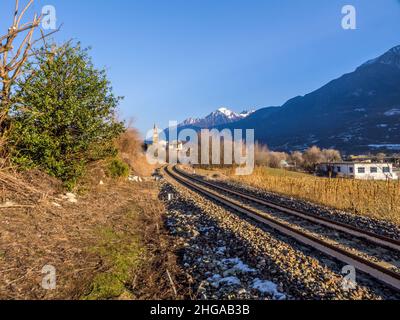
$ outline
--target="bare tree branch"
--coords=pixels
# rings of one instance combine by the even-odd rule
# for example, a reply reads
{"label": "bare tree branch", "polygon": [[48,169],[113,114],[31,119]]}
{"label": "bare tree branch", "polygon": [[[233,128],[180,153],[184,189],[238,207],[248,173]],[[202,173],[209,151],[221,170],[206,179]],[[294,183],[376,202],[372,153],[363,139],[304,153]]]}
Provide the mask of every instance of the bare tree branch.
{"label": "bare tree branch", "polygon": [[[45,38],[59,31],[60,28],[49,33],[45,34],[39,27],[42,20],[42,15],[35,14],[32,20],[28,22],[22,23],[22,21],[33,4],[35,0],[29,0],[20,12],[20,4],[19,0],[15,0],[15,7],[12,24],[5,35],[0,36],[0,139],[3,135],[4,131],[4,122],[7,118],[11,105],[11,91],[13,85],[21,74],[24,66],[28,60],[34,54],[33,47],[39,42],[43,40],[46,46]],[[21,36],[23,37],[19,43],[18,49],[14,52],[14,42]],[[33,38],[36,28],[40,30],[41,36],[35,40]]]}

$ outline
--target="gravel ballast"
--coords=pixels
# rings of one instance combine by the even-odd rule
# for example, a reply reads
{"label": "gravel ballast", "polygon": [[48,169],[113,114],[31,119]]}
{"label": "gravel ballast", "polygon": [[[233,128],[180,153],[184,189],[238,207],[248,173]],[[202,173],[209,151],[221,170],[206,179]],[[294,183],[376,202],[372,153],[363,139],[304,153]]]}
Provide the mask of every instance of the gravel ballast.
{"label": "gravel ballast", "polygon": [[357,275],[358,286],[352,290],[345,290],[342,271],[343,265],[318,253],[275,231],[230,211],[175,183],[171,183],[169,179],[160,183],[160,197],[165,202],[167,210],[166,225],[173,236],[180,258],[180,262],[190,278],[193,285],[193,295],[195,299],[273,299],[277,300],[290,299],[376,299],[397,298],[392,291],[376,283],[368,277],[360,274]]}

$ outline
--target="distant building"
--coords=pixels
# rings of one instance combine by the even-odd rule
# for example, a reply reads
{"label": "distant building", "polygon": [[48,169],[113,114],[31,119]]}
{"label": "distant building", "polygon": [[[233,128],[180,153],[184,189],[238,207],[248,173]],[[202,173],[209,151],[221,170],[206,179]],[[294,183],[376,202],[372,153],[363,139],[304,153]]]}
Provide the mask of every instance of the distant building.
{"label": "distant building", "polygon": [[399,167],[400,165],[400,154],[394,154],[390,155],[385,155],[381,156],[373,155],[359,155],[357,156],[351,155],[346,158],[345,157],[345,161],[356,162],[372,162],[387,163],[391,163],[395,166]]}
{"label": "distant building", "polygon": [[157,126],[158,125],[154,125],[153,132],[153,136],[151,144],[160,148],[168,149],[174,151],[183,151],[184,142],[180,141],[176,141],[169,142],[164,140],[160,140],[159,134],[159,130]]}
{"label": "distant building", "polygon": [[159,143],[159,132],[157,127],[155,123],[153,131],[153,145],[158,145]]}
{"label": "distant building", "polygon": [[283,160],[281,161],[280,162],[280,168],[285,168],[287,169],[290,168],[294,167],[287,162],[289,161]]}
{"label": "distant building", "polygon": [[362,180],[395,180],[399,179],[398,175],[393,171],[393,164],[389,163],[358,162],[338,162],[334,163],[323,163],[318,166],[318,171],[328,176],[350,178]]}
{"label": "distant building", "polygon": [[183,151],[184,147],[183,149],[183,142],[181,141],[173,141],[169,143],[168,146],[169,149],[175,151],[179,151],[177,152]]}

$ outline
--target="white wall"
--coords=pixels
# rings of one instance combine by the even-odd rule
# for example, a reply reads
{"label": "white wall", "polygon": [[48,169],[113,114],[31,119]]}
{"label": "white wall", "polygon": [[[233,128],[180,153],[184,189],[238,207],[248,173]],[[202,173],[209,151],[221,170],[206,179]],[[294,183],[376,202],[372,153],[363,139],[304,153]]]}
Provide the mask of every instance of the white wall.
{"label": "white wall", "polygon": [[[353,176],[354,174],[354,165],[352,164],[341,164],[339,165],[335,165],[334,168],[334,172],[338,174],[339,175],[349,176]],[[353,171],[352,173],[351,169],[352,167]],[[340,166],[340,171],[339,171],[338,167],[339,168]]]}
{"label": "white wall", "polygon": [[[393,169],[392,164],[377,164],[364,163],[360,164],[355,164],[355,177],[356,179],[360,179],[369,180],[367,179],[376,180],[382,180],[393,179],[397,179],[397,176],[393,173]],[[365,173],[360,173],[358,172],[359,168],[365,168]],[[385,173],[383,172],[384,168],[389,168],[390,172],[389,173]],[[371,168],[377,168],[377,172],[374,172],[376,173],[371,172]]]}

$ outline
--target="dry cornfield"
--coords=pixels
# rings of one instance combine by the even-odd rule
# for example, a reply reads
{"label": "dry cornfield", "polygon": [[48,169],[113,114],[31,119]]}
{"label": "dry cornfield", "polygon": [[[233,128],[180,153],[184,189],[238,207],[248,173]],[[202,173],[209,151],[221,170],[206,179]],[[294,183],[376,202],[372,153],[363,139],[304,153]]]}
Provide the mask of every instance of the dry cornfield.
{"label": "dry cornfield", "polygon": [[310,175],[293,173],[280,170],[274,170],[258,167],[251,176],[236,176],[231,172],[226,172],[232,180],[240,182],[259,188],[273,192],[298,198],[353,213],[387,220],[400,224],[400,181],[367,181],[348,179],[332,179],[317,177]]}

